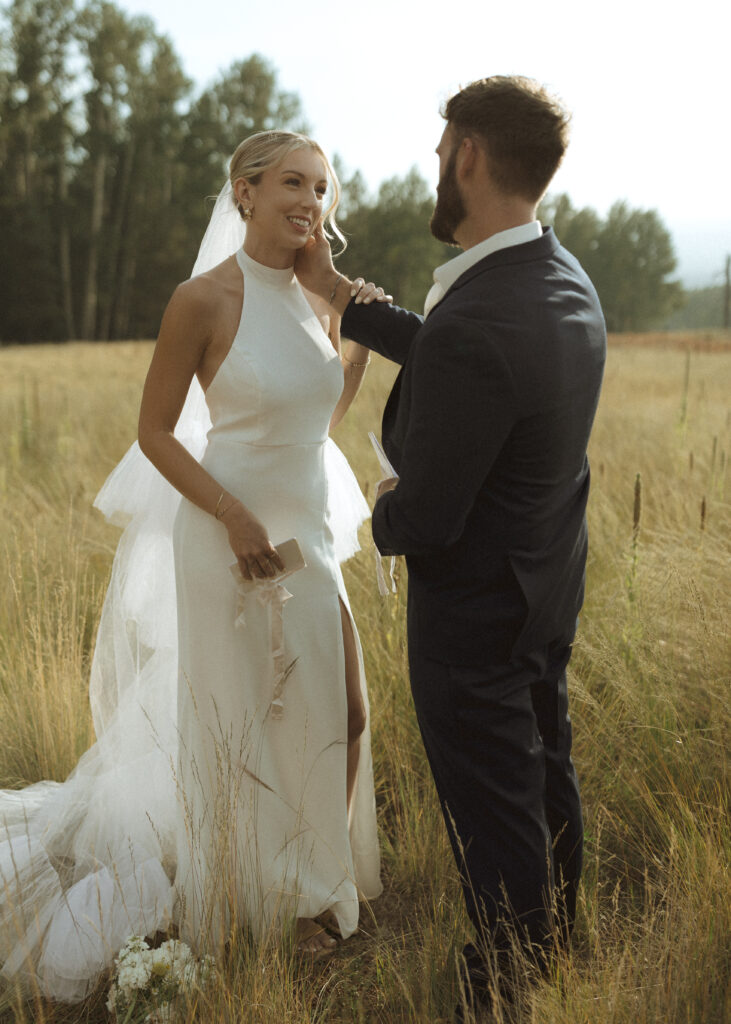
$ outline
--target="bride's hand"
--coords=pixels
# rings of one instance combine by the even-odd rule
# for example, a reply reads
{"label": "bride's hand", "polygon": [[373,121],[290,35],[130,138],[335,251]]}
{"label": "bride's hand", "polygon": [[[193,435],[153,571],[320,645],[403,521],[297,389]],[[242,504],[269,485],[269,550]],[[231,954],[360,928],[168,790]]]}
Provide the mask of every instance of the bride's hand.
{"label": "bride's hand", "polygon": [[230,545],[236,557],[243,576],[247,580],[270,577],[282,571],[284,567],[279,555],[269,540],[267,532],[262,523],[237,500],[225,513],[221,518],[228,531]]}
{"label": "bride's hand", "polygon": [[329,242],[324,232],[322,223],[319,223],[305,245],[297,251],[295,259],[294,270],[301,286],[315,294],[327,294],[332,287],[332,283],[337,274],[332,261],[332,256]]}
{"label": "bride's hand", "polygon": [[393,296],[385,293],[383,288],[375,285],[373,282],[366,282],[361,277],[354,279],[351,294],[356,304],[369,304],[374,301],[385,303],[393,303]]}

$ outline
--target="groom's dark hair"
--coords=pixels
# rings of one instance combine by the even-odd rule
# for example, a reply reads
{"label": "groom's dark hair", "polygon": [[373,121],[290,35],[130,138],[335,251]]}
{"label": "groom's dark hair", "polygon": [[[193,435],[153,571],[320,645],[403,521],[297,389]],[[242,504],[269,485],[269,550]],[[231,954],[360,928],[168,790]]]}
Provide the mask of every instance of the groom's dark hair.
{"label": "groom's dark hair", "polygon": [[473,82],[449,99],[441,113],[459,137],[474,136],[483,144],[488,157],[492,178],[501,191],[537,202],[544,194],[561,161],[567,147],[570,116],[561,103],[536,82],[521,76],[494,76]]}

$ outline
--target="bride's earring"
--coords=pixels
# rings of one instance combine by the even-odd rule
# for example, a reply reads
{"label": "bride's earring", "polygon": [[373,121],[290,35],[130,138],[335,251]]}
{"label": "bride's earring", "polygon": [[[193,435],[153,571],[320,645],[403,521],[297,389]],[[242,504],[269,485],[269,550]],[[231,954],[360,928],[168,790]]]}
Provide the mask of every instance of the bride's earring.
{"label": "bride's earring", "polygon": [[245,207],[242,212],[243,219],[248,221],[252,219],[253,212],[253,208]]}

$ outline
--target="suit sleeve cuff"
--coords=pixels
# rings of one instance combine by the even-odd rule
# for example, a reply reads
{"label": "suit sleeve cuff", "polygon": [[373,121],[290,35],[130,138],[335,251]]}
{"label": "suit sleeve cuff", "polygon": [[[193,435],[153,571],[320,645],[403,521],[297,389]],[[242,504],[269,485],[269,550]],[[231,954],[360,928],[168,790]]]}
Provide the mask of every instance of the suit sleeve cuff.
{"label": "suit sleeve cuff", "polygon": [[386,492],[375,504],[372,515],[372,533],[376,547],[382,556],[396,555],[401,553],[395,548],[396,542],[392,536],[388,524],[388,517],[387,512],[393,492]]}

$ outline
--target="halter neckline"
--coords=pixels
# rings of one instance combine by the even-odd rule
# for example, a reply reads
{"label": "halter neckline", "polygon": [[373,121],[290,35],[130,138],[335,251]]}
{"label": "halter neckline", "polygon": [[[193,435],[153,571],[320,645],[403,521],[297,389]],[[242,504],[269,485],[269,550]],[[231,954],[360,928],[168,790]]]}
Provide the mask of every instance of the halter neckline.
{"label": "halter neckline", "polygon": [[242,271],[247,270],[254,273],[263,281],[275,286],[287,286],[295,280],[294,270],[293,266],[281,269],[269,267],[255,260],[245,252],[242,246],[236,253],[236,259]]}

